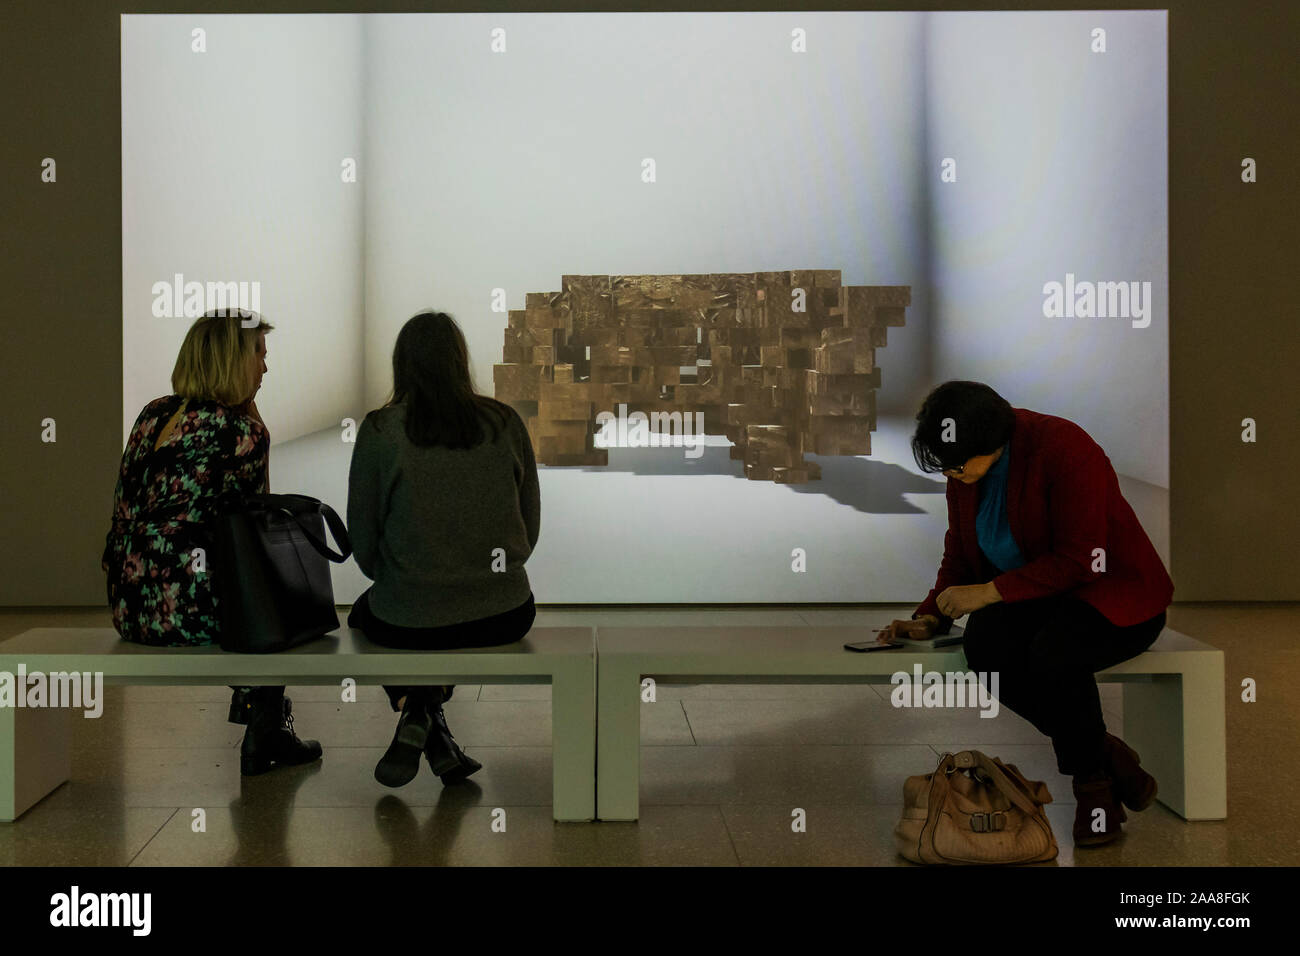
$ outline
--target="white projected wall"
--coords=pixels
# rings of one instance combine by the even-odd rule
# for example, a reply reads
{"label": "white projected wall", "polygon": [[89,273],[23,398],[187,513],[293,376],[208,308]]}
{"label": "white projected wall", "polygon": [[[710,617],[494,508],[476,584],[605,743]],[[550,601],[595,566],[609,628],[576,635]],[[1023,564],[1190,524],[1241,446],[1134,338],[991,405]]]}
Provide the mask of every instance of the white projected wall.
{"label": "white projected wall", "polygon": [[[934,190],[932,245],[936,283],[934,307],[934,378],[985,380],[1017,404],[1072,419],[1091,433],[1120,473],[1166,489],[1169,483],[1168,406],[1167,138],[1165,14],[1153,12],[1114,21],[1107,15],[1109,51],[1100,55],[1081,39],[1099,24],[1095,13],[954,13],[928,17],[927,75],[932,76],[926,104],[932,164],[940,157],[956,158],[958,179]],[[1042,285],[1053,280],[1065,286],[1071,274],[1075,283],[1134,282],[1147,315],[1139,315],[1130,297],[1129,316],[1046,318]]]}
{"label": "white projected wall", "polygon": [[[364,148],[361,18],[354,16],[124,16],[122,33],[123,171],[123,420],[125,433],[148,400],[171,393],[170,378],[177,351],[192,318],[153,316],[154,284],[181,274],[186,282],[259,282],[261,311],[276,329],[267,339],[268,369],[257,402],[277,443],[336,425],[361,402],[362,362],[363,187],[341,181],[344,158],[360,159]],[[202,29],[205,52],[195,52],[194,28]]]}

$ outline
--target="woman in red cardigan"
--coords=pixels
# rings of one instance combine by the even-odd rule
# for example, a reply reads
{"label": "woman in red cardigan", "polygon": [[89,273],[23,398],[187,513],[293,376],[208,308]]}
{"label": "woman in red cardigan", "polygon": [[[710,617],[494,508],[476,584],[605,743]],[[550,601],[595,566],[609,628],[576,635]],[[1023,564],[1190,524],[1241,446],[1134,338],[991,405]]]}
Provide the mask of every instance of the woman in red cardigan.
{"label": "woman in red cardigan", "polygon": [[949,524],[935,586],[909,621],[895,621],[879,635],[882,641],[896,633],[916,637],[947,633],[955,618],[970,614],[963,639],[968,666],[979,673],[999,672],[1000,701],[1051,737],[1061,773],[1072,776],[1077,805],[1073,834],[1077,846],[1101,845],[1120,836],[1125,807],[1144,810],[1156,796],[1156,780],[1140,768],[1138,754],[1106,730],[1094,673],[1143,653],[1163,630],[1174,584],[1120,489],[1108,457],[1081,427],[1065,419],[1012,406],[988,386],[977,382],[953,381],[937,387],[922,404],[911,446],[920,469],[946,475]]}

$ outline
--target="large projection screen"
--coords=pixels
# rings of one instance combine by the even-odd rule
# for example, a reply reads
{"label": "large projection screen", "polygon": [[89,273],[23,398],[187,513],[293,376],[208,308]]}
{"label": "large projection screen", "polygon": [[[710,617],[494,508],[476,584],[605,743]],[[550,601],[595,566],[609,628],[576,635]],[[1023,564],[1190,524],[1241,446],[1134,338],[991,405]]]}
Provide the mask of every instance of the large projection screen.
{"label": "large projection screen", "polygon": [[[905,321],[874,354],[880,377],[869,454],[809,455],[821,478],[797,483],[748,480],[725,435],[709,434],[701,447],[609,447],[607,465],[541,466],[542,536],[526,567],[539,603],[919,602],[933,584],[947,525],[944,479],[918,470],[908,443],[921,398],[949,379],[985,381],[1016,406],[1076,421],[1107,451],[1128,500],[1168,565],[1167,14],[1163,11],[1076,12],[261,15],[122,16],[123,432],[147,402],[167,393],[174,357],[194,313],[183,291],[192,284],[244,290],[273,325],[259,407],[272,433],[271,490],[316,495],[344,512],[351,450],[345,420],[359,421],[389,395],[394,337],[408,317],[428,307],[450,313],[466,332],[478,391],[492,395],[509,313],[573,275],[700,275],[837,269],[844,285],[909,287]],[[349,604],[368,584],[352,562],[334,569],[336,600]],[[1124,291],[1119,311],[1072,308],[1084,288]],[[1051,308],[1053,283],[1070,297],[1065,315]]]}

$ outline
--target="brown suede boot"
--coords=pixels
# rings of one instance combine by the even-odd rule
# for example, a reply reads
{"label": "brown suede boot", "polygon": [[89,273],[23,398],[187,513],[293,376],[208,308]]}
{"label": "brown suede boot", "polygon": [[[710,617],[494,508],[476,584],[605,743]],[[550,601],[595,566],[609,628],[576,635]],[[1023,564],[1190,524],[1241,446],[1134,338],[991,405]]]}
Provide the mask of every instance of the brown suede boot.
{"label": "brown suede boot", "polygon": [[[1115,794],[1112,781],[1108,773],[1104,770],[1090,775],[1073,777],[1072,786],[1077,805],[1072,834],[1076,846],[1085,847],[1097,846],[1112,842],[1122,834],[1121,823],[1128,818]],[[1098,832],[1093,830],[1094,811],[1099,809],[1104,812],[1104,829]]]}
{"label": "brown suede boot", "polygon": [[1112,734],[1106,733],[1106,754],[1107,768],[1115,784],[1116,794],[1125,806],[1135,811],[1142,811],[1151,805],[1157,793],[1157,782],[1153,776],[1141,769],[1139,755],[1119,738]]}

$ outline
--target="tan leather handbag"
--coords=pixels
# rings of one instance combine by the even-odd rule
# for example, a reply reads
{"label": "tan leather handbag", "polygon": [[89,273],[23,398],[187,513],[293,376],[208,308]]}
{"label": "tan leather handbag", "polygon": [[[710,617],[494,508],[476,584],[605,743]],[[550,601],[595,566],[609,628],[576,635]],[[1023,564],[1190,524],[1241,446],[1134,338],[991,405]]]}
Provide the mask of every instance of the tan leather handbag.
{"label": "tan leather handbag", "polygon": [[894,832],[899,853],[913,862],[931,864],[1020,864],[1053,860],[1059,849],[1043,806],[1053,800],[1044,782],[1027,780],[1016,767],[978,751],[969,750],[944,754],[933,773],[909,777],[904,784],[904,812]]}

